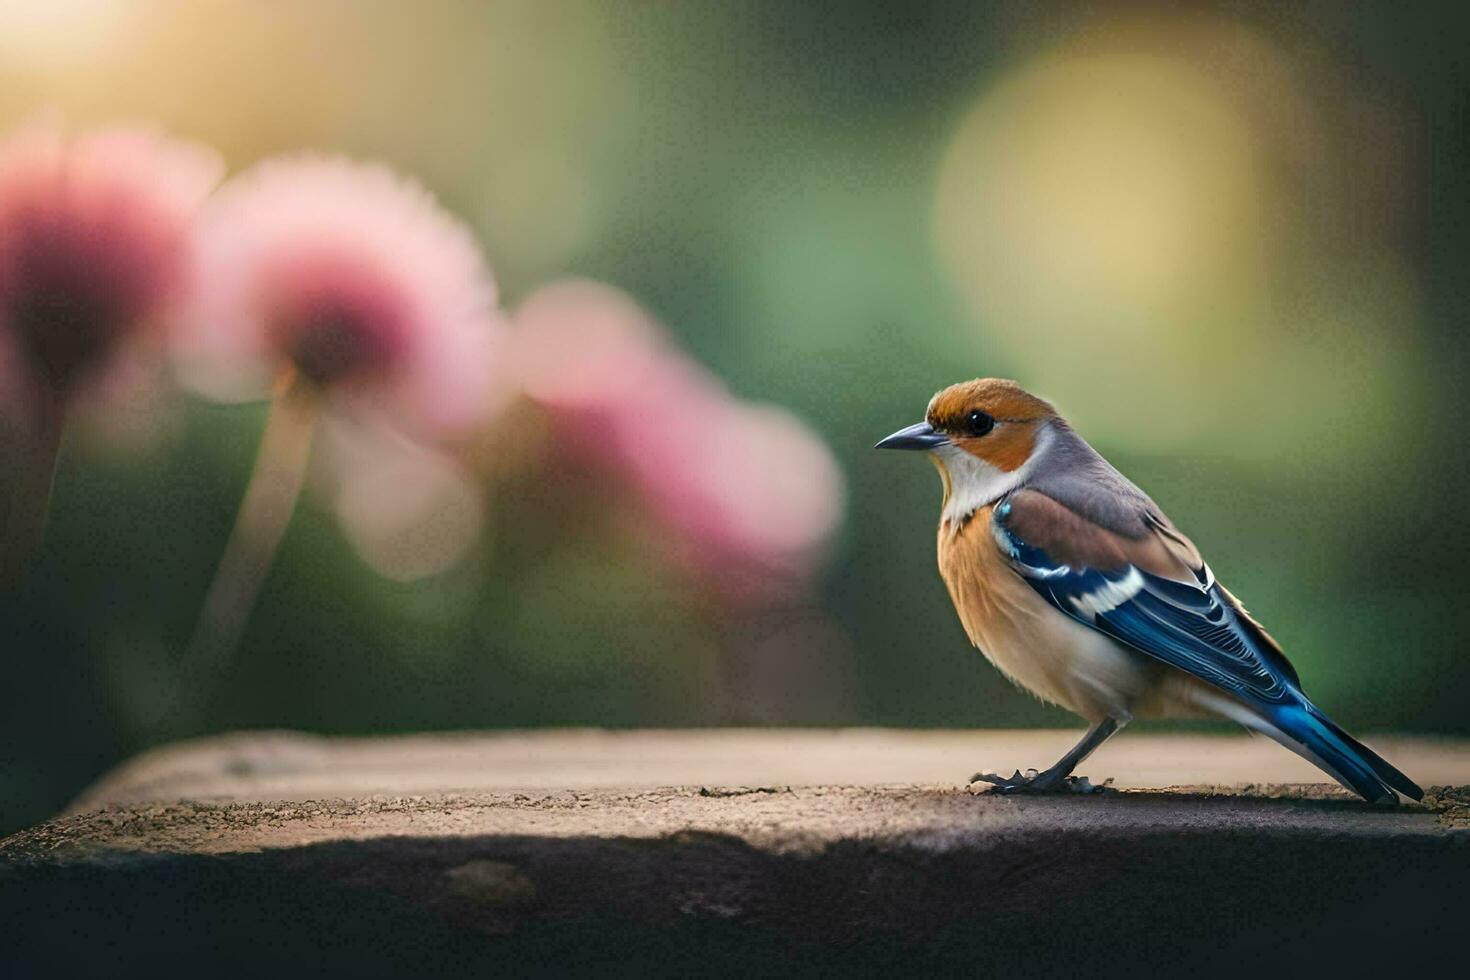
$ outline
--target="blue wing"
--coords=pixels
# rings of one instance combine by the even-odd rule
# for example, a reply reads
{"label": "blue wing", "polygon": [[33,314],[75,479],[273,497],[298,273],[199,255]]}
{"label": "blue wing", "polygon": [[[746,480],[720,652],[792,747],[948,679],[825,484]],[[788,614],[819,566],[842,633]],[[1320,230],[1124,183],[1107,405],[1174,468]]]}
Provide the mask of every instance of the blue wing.
{"label": "blue wing", "polygon": [[1193,582],[1181,582],[1155,575],[1131,564],[1107,570],[1069,565],[1053,559],[1047,552],[1026,542],[1007,526],[1013,504],[1007,499],[995,507],[992,525],[998,544],[1027,583],[1055,608],[1072,618],[1261,708],[1294,701],[1301,697],[1298,679],[1291,665],[1215,581],[1207,566],[1195,570]]}
{"label": "blue wing", "polygon": [[1192,571],[1193,581],[1180,581],[1154,574],[1120,558],[1118,567],[1103,569],[1057,561],[1043,549],[1023,540],[1009,525],[1014,506],[1009,496],[994,507],[991,526],[997,542],[1012,566],[1037,593],[1062,613],[1143,653],[1182,670],[1238,698],[1261,718],[1261,729],[1310,759],[1368,800],[1391,799],[1395,790],[1417,800],[1424,794],[1414,782],[1339,727],[1305,697],[1296,672],[1276,645],[1220,585],[1203,562]]}

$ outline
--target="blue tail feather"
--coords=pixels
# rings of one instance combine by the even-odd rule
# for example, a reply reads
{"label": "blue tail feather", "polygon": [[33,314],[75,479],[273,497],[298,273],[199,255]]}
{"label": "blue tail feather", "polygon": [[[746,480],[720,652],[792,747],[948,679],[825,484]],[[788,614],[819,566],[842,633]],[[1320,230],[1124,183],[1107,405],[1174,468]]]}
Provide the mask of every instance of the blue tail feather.
{"label": "blue tail feather", "polygon": [[1394,800],[1396,792],[1415,800],[1423,799],[1423,790],[1401,772],[1350,735],[1309,702],[1288,704],[1277,707],[1269,713],[1276,728],[1312,754],[1346,785],[1370,802]]}

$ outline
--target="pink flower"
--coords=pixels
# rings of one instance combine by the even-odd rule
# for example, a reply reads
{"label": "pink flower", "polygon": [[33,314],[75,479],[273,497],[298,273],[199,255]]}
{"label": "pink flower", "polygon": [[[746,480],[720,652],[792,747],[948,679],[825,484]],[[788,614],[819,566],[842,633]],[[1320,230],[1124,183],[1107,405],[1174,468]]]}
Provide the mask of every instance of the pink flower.
{"label": "pink flower", "polygon": [[810,576],[841,519],[846,494],[842,474],[825,443],[800,419],[779,406],[729,401],[708,411],[698,441],[680,448],[666,441],[663,461],[654,452],[644,453],[644,479],[666,518],[685,533],[685,561],[698,565],[724,592],[754,598]]}
{"label": "pink flower", "polygon": [[143,342],[155,339],[162,326],[184,308],[190,283],[189,228],[199,206],[218,180],[223,168],[215,153],[197,145],[169,140],[145,129],[109,128],[68,137],[57,123],[48,121],[25,128],[0,147],[0,383],[10,400],[9,408],[34,413],[53,405],[65,409],[82,393],[106,388],[117,365]]}
{"label": "pink flower", "polygon": [[496,287],[469,230],[440,207],[425,189],[381,166],[314,156],[299,156],[262,163],[228,182],[204,211],[198,233],[200,300],[190,332],[179,340],[185,378],[207,394],[224,399],[264,396],[287,372],[341,407],[384,415],[397,427],[424,436],[462,430],[480,419],[493,402],[492,349],[497,327]]}
{"label": "pink flower", "polygon": [[695,571],[716,592],[730,599],[757,601],[775,598],[812,573],[843,512],[845,489],[841,473],[826,445],[808,426],[782,408],[745,403],[731,396],[720,381],[677,349],[660,327],[626,295],[596,283],[574,282],[549,286],[530,297],[516,313],[516,364],[525,392],[546,411],[561,444],[625,478],[669,532],[667,549],[678,562]]}
{"label": "pink flower", "polygon": [[[198,298],[191,327],[176,337],[177,362],[186,381],[210,396],[226,399],[274,396],[255,468],[185,657],[195,664],[220,663],[232,655],[302,489],[318,429],[329,449],[326,461],[337,468],[336,510],[361,554],[376,567],[403,579],[434,573],[453,561],[480,529],[473,491],[452,461],[424,451],[419,442],[458,435],[485,417],[498,390],[493,351],[499,330],[496,288],[472,234],[421,187],[380,165],[307,155],[263,162],[230,181],[203,210],[196,234]],[[404,485],[405,473],[426,478]]]}
{"label": "pink flower", "polygon": [[641,419],[652,419],[668,399],[666,388],[678,380],[690,387],[690,400],[701,406],[722,395],[717,382],[675,349],[663,329],[625,293],[606,285],[574,279],[543,287],[522,303],[516,314],[515,371],[523,391],[546,411],[560,438],[589,454],[623,466],[633,449],[628,440],[638,438]]}

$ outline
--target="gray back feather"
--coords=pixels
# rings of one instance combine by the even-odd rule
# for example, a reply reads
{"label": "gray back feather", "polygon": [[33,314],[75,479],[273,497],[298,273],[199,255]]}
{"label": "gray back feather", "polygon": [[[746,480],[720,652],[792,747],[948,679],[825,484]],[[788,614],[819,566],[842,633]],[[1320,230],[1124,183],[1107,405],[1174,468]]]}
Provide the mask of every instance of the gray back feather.
{"label": "gray back feather", "polygon": [[1051,438],[1035,474],[1025,481],[1023,485],[1042,493],[1101,526],[1130,538],[1141,538],[1150,532],[1149,517],[1168,526],[1168,522],[1150,498],[1109,463],[1063,420],[1054,419],[1049,422]]}

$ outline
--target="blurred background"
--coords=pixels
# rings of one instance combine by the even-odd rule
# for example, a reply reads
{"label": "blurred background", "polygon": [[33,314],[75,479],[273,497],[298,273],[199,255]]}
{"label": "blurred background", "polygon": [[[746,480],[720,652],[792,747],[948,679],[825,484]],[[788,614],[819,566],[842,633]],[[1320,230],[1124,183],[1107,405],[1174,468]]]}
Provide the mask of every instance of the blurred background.
{"label": "blurred background", "polygon": [[[871,453],[873,441],[918,418],[935,389],[978,375],[1010,376],[1051,399],[1202,546],[1218,575],[1284,643],[1315,700],[1351,729],[1470,734],[1466,545],[1466,248],[1470,241],[1467,18],[1459,4],[733,3],[3,0],[0,4],[0,130],[55,109],[73,125],[139,120],[219,148],[232,172],[276,153],[311,148],[383,161],[418,178],[477,232],[511,314],[542,286],[572,276],[611,284],[626,317],[663,325],[670,346],[777,425],[730,464],[732,493],[803,500],[801,569],[744,571],[733,589],[706,542],[667,545],[691,525],[661,515],[656,475],[633,479],[583,453],[521,394],[453,457],[460,511],[437,533],[473,547],[425,554],[421,536],[375,546],[319,494],[302,500],[234,659],[198,714],[173,715],[181,657],[249,474],[266,407],[218,405],[172,391],[68,427],[41,562],[0,604],[0,833],[49,815],[110,764],[160,740],[250,726],[352,734],[470,727],[719,725],[1072,726],[1076,720],[1013,689],[969,647],[934,569],[939,480],[923,461]],[[675,397],[662,403],[672,448],[705,466],[704,426],[685,423]]]}

